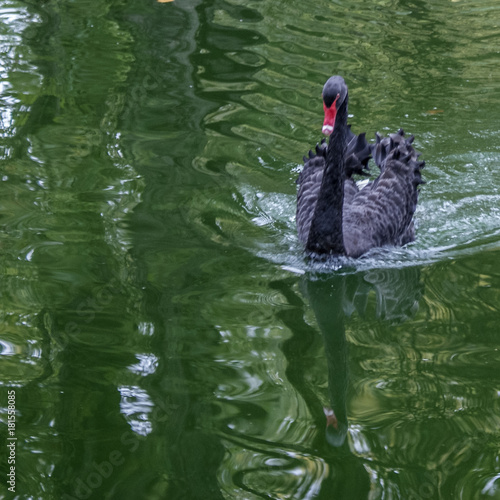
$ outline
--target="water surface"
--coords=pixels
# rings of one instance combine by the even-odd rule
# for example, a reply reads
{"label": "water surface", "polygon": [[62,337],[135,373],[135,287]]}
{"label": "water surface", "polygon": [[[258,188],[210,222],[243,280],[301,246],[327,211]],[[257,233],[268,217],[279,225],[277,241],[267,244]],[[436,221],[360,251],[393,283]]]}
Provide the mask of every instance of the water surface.
{"label": "water surface", "polygon": [[[0,2],[0,116],[2,125],[0,203],[1,418],[8,423],[8,391],[15,390],[16,492],[7,491],[8,449],[0,453],[5,498],[255,499],[260,498],[413,499],[500,498],[499,439],[500,176],[498,135],[500,6],[492,0],[281,2],[266,0],[190,0],[161,3],[150,0],[96,0],[27,2],[4,0]],[[427,162],[417,215],[417,241],[405,248],[376,251],[362,259],[329,266],[312,264],[305,258],[295,232],[295,182],[303,155],[321,138],[321,87],[331,74],[342,74],[350,87],[350,122],[357,133],[408,131]]]}

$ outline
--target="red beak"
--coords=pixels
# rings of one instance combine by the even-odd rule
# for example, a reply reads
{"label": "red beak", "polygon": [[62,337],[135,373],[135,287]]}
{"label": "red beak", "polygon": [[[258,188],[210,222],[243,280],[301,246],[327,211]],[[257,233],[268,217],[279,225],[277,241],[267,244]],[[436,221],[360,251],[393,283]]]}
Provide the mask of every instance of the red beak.
{"label": "red beak", "polygon": [[325,111],[324,121],[322,129],[323,134],[329,136],[333,132],[335,124],[335,120],[337,112],[336,103],[339,97],[338,94],[335,100],[329,108],[328,108],[323,101],[324,113]]}

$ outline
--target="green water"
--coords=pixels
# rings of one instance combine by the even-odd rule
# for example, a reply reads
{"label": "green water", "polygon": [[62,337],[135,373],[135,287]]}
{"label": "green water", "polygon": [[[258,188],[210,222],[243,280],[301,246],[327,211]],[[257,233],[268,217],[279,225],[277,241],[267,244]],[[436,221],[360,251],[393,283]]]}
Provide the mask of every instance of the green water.
{"label": "green water", "polygon": [[[24,499],[454,499],[500,499],[500,266],[500,144],[498,136],[500,103],[500,4],[494,0],[391,0],[363,1],[181,0],[163,4],[153,0],[0,0],[0,318],[1,497]],[[419,206],[417,241],[407,248],[380,251],[338,267],[314,266],[305,259],[295,233],[295,181],[302,157],[321,137],[321,87],[331,74],[342,74],[350,87],[350,120],[356,132],[390,132],[402,127],[416,136],[415,144],[427,162]],[[14,492],[9,491],[10,458],[15,459]],[[324,408],[335,411],[336,423],[328,426]]]}

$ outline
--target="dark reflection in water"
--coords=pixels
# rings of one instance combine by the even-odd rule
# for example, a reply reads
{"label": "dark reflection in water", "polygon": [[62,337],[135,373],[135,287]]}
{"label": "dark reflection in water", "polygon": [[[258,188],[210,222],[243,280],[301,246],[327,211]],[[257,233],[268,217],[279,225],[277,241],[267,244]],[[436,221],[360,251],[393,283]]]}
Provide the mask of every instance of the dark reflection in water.
{"label": "dark reflection in water", "polygon": [[330,422],[327,416],[327,440],[335,446],[341,445],[347,432],[346,397],[348,373],[347,346],[345,337],[344,314],[349,315],[355,311],[361,315],[365,314],[369,294],[373,291],[375,295],[376,307],[376,316],[393,324],[408,319],[416,313],[421,295],[420,272],[419,268],[408,268],[401,271],[389,269],[350,275],[333,276],[327,279],[307,280],[306,293],[324,339],[328,370],[328,385],[329,399],[334,414],[337,418]]}
{"label": "dark reflection in water", "polygon": [[[400,323],[413,316],[417,310],[422,291],[419,268],[408,268],[402,271],[389,269],[355,274],[312,275],[302,280],[301,288],[314,312],[315,321],[321,332],[327,370],[326,387],[310,376],[314,369],[309,358],[311,349],[315,350],[321,347],[313,340],[317,334],[303,319],[297,309],[282,311],[279,316],[292,332],[292,338],[284,343],[283,350],[289,361],[287,376],[294,387],[306,402],[314,420],[317,429],[325,429],[324,433],[317,433],[310,448],[322,450],[330,471],[323,477],[318,479],[321,484],[321,492],[335,491],[354,498],[364,498],[371,489],[369,474],[361,462],[356,459],[346,441],[348,430],[348,414],[347,407],[350,393],[353,389],[349,383],[349,359],[345,323],[353,313],[365,315],[370,293],[375,294],[376,316],[387,322]],[[302,308],[301,298],[292,291],[289,281],[280,281],[273,284],[293,304]],[[343,448],[333,453],[325,450],[325,443],[336,448]]]}

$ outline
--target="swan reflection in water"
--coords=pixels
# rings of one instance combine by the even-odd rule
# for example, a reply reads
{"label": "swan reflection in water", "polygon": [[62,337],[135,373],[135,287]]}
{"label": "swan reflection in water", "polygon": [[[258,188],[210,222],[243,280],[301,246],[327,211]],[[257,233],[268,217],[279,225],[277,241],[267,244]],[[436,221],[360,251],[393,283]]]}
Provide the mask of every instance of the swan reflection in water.
{"label": "swan reflection in water", "polygon": [[[349,378],[348,345],[345,326],[354,311],[362,317],[372,313],[379,319],[392,324],[399,324],[410,318],[417,312],[423,286],[420,282],[420,269],[415,266],[401,269],[380,269],[342,275],[314,275],[304,276],[301,285],[301,292],[309,304],[322,337],[328,372],[327,394],[322,393],[320,389],[307,382],[310,373],[314,368],[307,361],[307,348],[311,346],[311,339],[316,335],[303,317],[299,320],[298,315],[283,311],[282,318],[294,334],[284,349],[290,364],[287,373],[291,382],[307,403],[318,427],[324,426],[326,439],[330,446],[340,447],[345,443],[348,432],[348,422],[347,401],[349,393]],[[280,286],[280,291],[287,296],[290,303],[298,305],[301,300],[290,288]],[[303,311],[308,307],[302,303]],[[376,300],[373,308],[373,295]]]}

